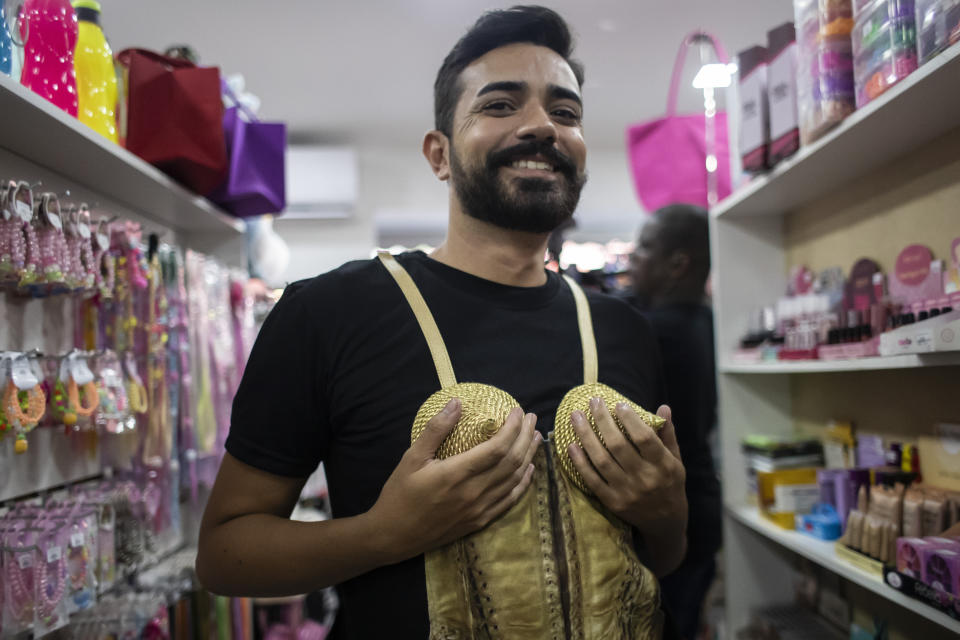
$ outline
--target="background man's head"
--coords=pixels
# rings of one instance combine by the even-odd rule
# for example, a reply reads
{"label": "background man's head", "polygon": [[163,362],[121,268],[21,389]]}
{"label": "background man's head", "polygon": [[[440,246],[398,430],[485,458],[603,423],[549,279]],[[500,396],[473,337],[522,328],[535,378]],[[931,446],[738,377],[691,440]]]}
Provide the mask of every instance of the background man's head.
{"label": "background man's head", "polygon": [[676,204],[661,208],[655,212],[641,228],[635,252],[631,257],[631,274],[634,293],[644,304],[654,306],[670,302],[692,302],[701,301],[705,294],[705,286],[710,270],[709,232],[707,211],[699,207],[685,204]]}
{"label": "background man's head", "polygon": [[449,52],[438,73],[434,89],[436,130],[427,134],[423,151],[439,179],[450,181],[463,213],[505,229],[547,234],[572,216],[586,178],[580,91],[584,69],[572,58],[572,37],[566,24],[558,14],[544,7],[522,6],[485,13]]}

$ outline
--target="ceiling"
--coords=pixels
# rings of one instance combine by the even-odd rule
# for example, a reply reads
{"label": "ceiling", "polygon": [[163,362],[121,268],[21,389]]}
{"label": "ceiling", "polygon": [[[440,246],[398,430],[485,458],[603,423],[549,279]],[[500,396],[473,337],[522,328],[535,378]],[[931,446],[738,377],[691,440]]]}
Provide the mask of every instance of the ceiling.
{"label": "ceiling", "polygon": [[[368,147],[419,147],[423,134],[432,124],[432,87],[435,74],[446,52],[484,10],[513,4],[472,0],[164,0],[103,0],[103,26],[115,51],[134,46],[162,50],[171,44],[188,44],[198,51],[204,64],[219,65],[225,73],[243,73],[249,89],[262,98],[261,117],[287,121],[293,141],[345,143]],[[576,56],[586,64],[585,123],[590,148],[618,149],[622,145],[624,126],[663,113],[672,60],[684,33],[702,27],[718,35],[731,56],[749,45],[765,41],[767,30],[793,18],[791,0],[632,0],[542,0],[565,16],[577,36]],[[699,106],[698,93],[689,83],[700,61],[691,59],[686,67],[680,105],[692,111]]]}

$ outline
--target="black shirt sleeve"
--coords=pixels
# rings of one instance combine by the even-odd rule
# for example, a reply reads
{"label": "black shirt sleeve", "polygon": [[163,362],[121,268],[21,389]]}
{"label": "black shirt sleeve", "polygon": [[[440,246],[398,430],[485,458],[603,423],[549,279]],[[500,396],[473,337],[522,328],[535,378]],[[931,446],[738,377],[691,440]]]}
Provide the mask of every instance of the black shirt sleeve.
{"label": "black shirt sleeve", "polygon": [[327,413],[320,399],[324,397],[325,377],[322,372],[323,353],[320,338],[321,329],[306,302],[308,283],[291,284],[269,315],[259,333],[233,402],[230,433],[226,442],[226,450],[241,462],[270,473],[291,477],[305,477],[312,473],[324,457],[328,432]]}

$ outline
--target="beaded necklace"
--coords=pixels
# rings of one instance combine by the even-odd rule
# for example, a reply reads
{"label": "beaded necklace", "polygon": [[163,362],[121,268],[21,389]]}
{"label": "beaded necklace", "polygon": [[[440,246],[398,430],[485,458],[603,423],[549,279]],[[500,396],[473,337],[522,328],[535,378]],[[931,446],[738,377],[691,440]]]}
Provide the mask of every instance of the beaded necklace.
{"label": "beaded necklace", "polygon": [[34,204],[32,191],[28,183],[9,181],[6,186],[6,201],[3,207],[3,227],[0,231],[0,235],[4,236],[3,245],[6,253],[0,257],[0,272],[4,281],[17,283],[22,281],[31,282],[36,278],[36,262],[39,252],[32,224]]}
{"label": "beaded necklace", "polygon": [[36,573],[34,567],[35,547],[20,547],[16,551],[8,549],[5,566],[6,581],[10,586],[10,600],[7,605],[8,611],[12,614],[16,627],[27,629],[32,625],[35,615],[35,606],[36,592],[35,585]]}
{"label": "beaded necklace", "polygon": [[14,222],[14,215],[7,200],[16,192],[16,182],[9,181],[0,184],[0,279],[6,280],[13,271],[12,241],[16,226]]}
{"label": "beaded necklace", "polygon": [[[37,384],[31,389],[21,392],[11,378],[7,383],[3,399],[4,413],[16,432],[15,452],[19,454],[25,453],[28,449],[26,434],[33,429],[45,413],[46,397],[41,386]],[[25,397],[20,396],[25,393]]]}
{"label": "beaded necklace", "polygon": [[67,245],[63,227],[62,213],[57,195],[45,192],[35,206],[35,214],[34,219],[38,228],[37,232],[41,273],[41,281],[52,286],[62,285],[65,281],[65,270],[67,263]]}
{"label": "beaded necklace", "polygon": [[157,322],[157,310],[164,316],[167,310],[166,299],[162,285],[162,272],[158,256],[155,251],[149,262],[148,277],[148,399],[149,411],[147,436],[144,443],[143,460],[149,466],[163,466],[170,456],[171,438],[169,419],[169,407],[167,395],[166,358],[165,350],[168,337],[164,325]]}
{"label": "beaded necklace", "polygon": [[57,610],[61,603],[66,589],[67,575],[65,561],[61,547],[51,545],[45,552],[41,549],[41,557],[37,569],[37,578],[38,594],[36,610],[38,620],[48,629],[56,626],[60,621]]}

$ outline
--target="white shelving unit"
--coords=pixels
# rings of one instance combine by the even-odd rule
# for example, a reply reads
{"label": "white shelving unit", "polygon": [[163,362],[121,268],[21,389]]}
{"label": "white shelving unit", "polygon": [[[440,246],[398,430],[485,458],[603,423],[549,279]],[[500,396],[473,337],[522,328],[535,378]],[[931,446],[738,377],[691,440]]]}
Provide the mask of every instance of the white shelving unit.
{"label": "white shelving unit", "polygon": [[711,213],[717,217],[744,217],[766,215],[776,216],[823,196],[876,168],[918,147],[957,126],[957,113],[960,103],[960,45],[955,45],[913,73],[882,96],[851,115],[837,128],[780,164],[768,175],[757,178],[719,204]]}
{"label": "white shelving unit", "polygon": [[[157,233],[162,239],[211,254],[232,265],[243,261],[245,223],[229,216],[202,197],[193,194],[154,167],[108,140],[8,77],[0,73],[0,179],[26,180],[35,185],[36,192],[53,191],[64,201],[89,203],[95,215],[111,215],[141,223],[145,232]],[[0,443],[0,502],[101,474],[100,446],[92,447],[84,437],[69,437],[57,428],[37,428],[29,436],[29,452],[16,456],[9,438]],[[74,300],[68,296],[34,299],[4,294],[0,296],[0,348],[21,351],[37,348],[46,353],[65,353],[72,345],[72,337],[67,329],[74,321]]]}
{"label": "white shelving unit", "polygon": [[205,199],[193,194],[151,165],[100,135],[6,75],[0,75],[0,146],[30,162],[53,171],[70,183],[77,183],[100,195],[103,199],[118,202],[148,219],[185,235],[201,232],[212,232],[238,234],[245,228],[243,222],[227,215]]}
{"label": "white shelving unit", "polygon": [[924,367],[960,365],[960,351],[924,354],[917,354],[842,360],[816,360],[812,361],[745,363],[722,364],[720,368],[721,373],[753,374],[829,373],[834,372],[867,371]]}
{"label": "white shelving unit", "polygon": [[[731,636],[748,623],[751,609],[791,600],[793,593],[787,576],[796,553],[897,606],[887,612],[902,617],[922,616],[915,624],[939,627],[945,637],[956,637],[960,623],[883,585],[881,581],[838,559],[832,546],[763,522],[753,508],[744,507],[748,483],[740,444],[745,434],[794,435],[798,422],[809,417],[795,415],[794,403],[809,409],[809,385],[829,390],[856,375],[917,379],[927,368],[960,367],[960,352],[830,361],[738,363],[732,356],[754,310],[783,296],[797,241],[808,254],[812,247],[826,247],[833,265],[844,261],[834,255],[846,233],[851,239],[868,227],[875,233],[892,220],[897,221],[896,240],[906,246],[920,221],[907,214],[913,200],[927,197],[928,189],[948,185],[941,200],[922,200],[936,209],[939,223],[960,230],[955,198],[960,172],[945,171],[925,182],[911,174],[920,184],[888,186],[884,180],[906,155],[915,158],[931,149],[940,153],[937,162],[957,162],[958,153],[944,148],[945,140],[960,138],[960,45],[955,45],[876,100],[853,114],[825,137],[805,148],[767,175],[756,179],[713,209],[710,215],[718,393],[724,501],[728,507],[724,522],[727,629]],[[867,208],[845,194],[849,189],[866,191],[866,185],[885,196],[875,196]],[[857,418],[855,403],[866,400],[852,397],[842,407],[846,417]],[[840,202],[824,211],[844,213],[834,220],[819,215],[822,204]],[[817,380],[814,375],[838,372],[837,383]],[[871,396],[869,403],[896,402],[895,398]],[[757,534],[776,544],[758,545]],[[845,270],[860,255],[849,255]],[[922,429],[925,425],[909,424],[903,429]],[[797,226],[812,220],[817,223],[808,228]]]}
{"label": "white shelving unit", "polygon": [[857,567],[839,557],[834,548],[835,543],[817,539],[799,532],[785,530],[764,519],[754,507],[737,507],[727,511],[737,522],[774,541],[793,552],[885,598],[895,604],[914,612],[954,633],[960,635],[960,620],[956,620],[941,612],[886,585],[880,578]]}

